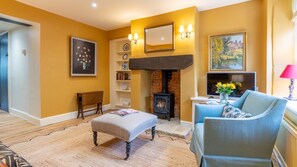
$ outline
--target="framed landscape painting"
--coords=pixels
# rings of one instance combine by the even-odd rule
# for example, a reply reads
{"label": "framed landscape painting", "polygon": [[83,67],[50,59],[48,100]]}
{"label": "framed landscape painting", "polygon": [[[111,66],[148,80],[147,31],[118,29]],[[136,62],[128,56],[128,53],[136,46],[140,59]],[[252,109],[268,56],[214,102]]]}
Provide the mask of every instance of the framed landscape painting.
{"label": "framed landscape painting", "polygon": [[72,37],[71,40],[71,76],[96,76],[97,72],[97,44],[96,42],[83,39],[74,37]]}
{"label": "framed landscape painting", "polygon": [[245,71],[246,61],[245,63],[246,55],[246,32],[241,32],[237,33],[232,33],[228,34],[218,35],[209,36],[209,61],[210,71]]}

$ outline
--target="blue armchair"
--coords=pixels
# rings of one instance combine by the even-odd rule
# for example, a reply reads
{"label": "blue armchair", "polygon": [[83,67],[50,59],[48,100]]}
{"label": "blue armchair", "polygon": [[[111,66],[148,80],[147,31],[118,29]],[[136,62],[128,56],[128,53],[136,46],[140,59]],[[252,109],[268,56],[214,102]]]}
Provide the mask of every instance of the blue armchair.
{"label": "blue armchair", "polygon": [[190,149],[196,154],[198,163],[203,167],[225,167],[254,167],[258,166],[261,167],[272,166],[271,157],[274,146],[286,106],[287,100],[257,92],[251,91],[246,91],[243,96],[231,104],[235,107],[240,109],[245,112],[251,113],[253,116],[249,118],[225,118],[221,117],[224,105],[205,105],[199,104],[195,106],[195,124]]}

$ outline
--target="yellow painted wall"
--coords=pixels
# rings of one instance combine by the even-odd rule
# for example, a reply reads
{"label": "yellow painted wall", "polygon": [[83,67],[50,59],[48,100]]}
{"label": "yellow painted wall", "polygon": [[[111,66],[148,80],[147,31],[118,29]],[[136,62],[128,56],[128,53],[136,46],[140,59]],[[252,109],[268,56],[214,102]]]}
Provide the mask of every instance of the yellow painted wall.
{"label": "yellow painted wall", "polygon": [[206,74],[208,71],[209,62],[208,61],[208,35],[222,34],[242,31],[246,31],[247,35],[246,70],[249,71],[257,71],[257,86],[259,87],[259,91],[264,92],[266,91],[266,72],[265,61],[266,63],[265,52],[265,41],[263,38],[263,33],[265,33],[263,26],[263,1],[259,0],[248,1],[250,2],[241,3],[229,6],[206,11],[200,12],[200,20],[199,24],[200,29],[199,34],[199,48],[200,50],[198,70],[199,71],[198,84],[199,82],[198,91],[200,97],[206,95]]}
{"label": "yellow painted wall", "polygon": [[196,26],[195,27],[195,47],[194,45],[195,49],[194,64],[194,66],[196,70],[194,70],[194,81],[195,85],[194,90],[194,97],[197,97],[198,95],[199,75],[200,77],[199,70],[200,72],[199,64],[201,60],[200,59],[200,41],[200,27],[203,25],[200,25],[200,12],[196,12],[195,21]]}
{"label": "yellow painted wall", "polygon": [[142,109],[141,104],[141,92],[140,94],[141,88],[141,76],[142,71],[140,70],[132,70],[131,79],[132,83],[131,81],[131,107],[134,109],[140,110]]}
{"label": "yellow painted wall", "polygon": [[[195,40],[196,32],[192,33],[192,38],[181,40],[179,32],[179,25],[185,25],[192,24],[195,31],[196,27],[196,17],[197,11],[196,7],[192,7],[164,14],[141,19],[133,20],[131,22],[131,33],[139,33],[139,38],[138,43],[132,45],[132,57],[138,58],[140,57],[163,56],[175,55],[186,54],[193,54],[194,60],[197,55],[195,52]],[[149,53],[144,53],[144,28],[157,26],[164,24],[173,23],[174,23],[175,47],[175,51],[169,51]],[[195,70],[198,69],[193,66],[181,71],[181,120],[187,121],[191,122],[191,102],[190,98],[195,96],[195,90],[197,86],[197,83],[195,83]],[[145,110],[148,106],[142,105],[149,94],[148,92],[143,93],[142,91],[147,90],[142,87],[148,87],[144,83],[148,78],[148,74],[144,74],[140,71],[133,71],[132,74],[131,95],[132,99],[131,103],[133,108]]]}
{"label": "yellow painted wall", "polygon": [[[41,107],[41,118],[65,113],[77,110],[76,103],[76,92],[82,92],[100,90],[104,90],[104,104],[109,104],[109,62],[108,64],[109,46],[107,32],[54,14],[11,0],[0,0],[0,13],[11,16],[35,22],[40,24],[40,39],[41,37],[40,46],[40,67]],[[74,36],[90,40],[96,41],[98,46],[98,68],[96,77],[70,77],[70,36]]]}
{"label": "yellow painted wall", "polygon": [[[268,85],[270,89],[270,93],[275,95],[282,96],[288,96],[289,94],[288,85],[289,87],[289,79],[283,79],[279,78],[282,71],[283,71],[287,64],[294,64],[294,58],[295,54],[294,47],[294,26],[292,21],[291,23],[292,15],[292,0],[265,0],[266,6],[266,10],[263,10],[267,16],[267,61],[267,66],[271,68],[267,68],[267,76],[269,76],[267,85]],[[287,109],[285,114],[285,118],[281,125],[276,143],[276,147],[281,155],[283,159],[288,167],[295,166],[297,165],[297,161],[296,159],[297,155],[296,142],[297,142],[296,137],[288,127],[296,124],[297,116],[295,112],[293,112],[289,109]],[[296,98],[296,90],[294,95]],[[289,123],[289,126],[285,125]]]}
{"label": "yellow painted wall", "polygon": [[271,37],[272,53],[267,57],[271,57],[272,69],[268,70],[268,74],[271,74],[272,78],[272,94],[280,96],[289,96],[289,90],[288,88],[290,80],[288,79],[283,79],[279,77],[282,72],[285,68],[287,64],[294,64],[295,60],[294,59],[294,44],[295,46],[294,39],[294,23],[291,21],[292,17],[292,0],[270,0],[271,6],[270,10],[272,15],[267,18],[272,20],[270,28],[272,33]]}
{"label": "yellow painted wall", "polygon": [[122,28],[113,30],[107,32],[108,34],[108,39],[110,40],[122,38],[128,38],[128,33],[129,35],[131,31],[131,27],[126,27]]}
{"label": "yellow painted wall", "polygon": [[[179,30],[179,25],[183,25],[187,26],[189,24],[193,24],[193,28],[195,29],[195,14],[197,11],[196,7],[190,7],[192,8],[188,8],[168,13],[160,15],[150,17],[131,21],[131,34],[138,33],[139,37],[138,44],[132,46],[132,56],[135,57],[158,56],[174,55],[181,54],[189,53],[190,54],[194,54],[194,49],[195,45],[194,44],[195,38],[186,39],[182,40],[180,37]],[[174,23],[175,46],[175,51],[169,51],[150,53],[144,53],[144,47],[143,43],[144,35],[144,28],[148,27],[152,27],[164,24],[172,23],[173,21]]]}

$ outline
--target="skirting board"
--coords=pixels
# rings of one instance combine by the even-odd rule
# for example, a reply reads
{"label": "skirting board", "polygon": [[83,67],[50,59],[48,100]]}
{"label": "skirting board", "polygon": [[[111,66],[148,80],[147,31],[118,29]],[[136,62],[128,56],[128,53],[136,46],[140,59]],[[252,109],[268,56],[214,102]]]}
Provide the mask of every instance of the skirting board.
{"label": "skirting board", "polygon": [[9,108],[9,113],[15,116],[19,117],[28,121],[34,124],[39,125],[40,123],[40,118],[39,118],[35,116],[33,116],[27,113],[14,108]]}
{"label": "skirting board", "polygon": [[277,148],[276,145],[273,150],[273,151],[275,155],[277,160],[281,167],[287,167],[287,165],[283,158],[281,154]]}
{"label": "skirting board", "polygon": [[[59,115],[52,116],[44,118],[39,118],[31,115],[22,111],[12,108],[10,108],[10,114],[11,114],[26,120],[32,123],[40,126],[44,126],[60,122],[76,118],[78,112],[76,111],[71,112]],[[103,111],[110,109],[110,104],[106,104],[108,105],[103,105]],[[97,111],[92,111],[84,113],[85,116],[90,115],[95,113]],[[90,108],[89,110],[96,109],[94,108]]]}

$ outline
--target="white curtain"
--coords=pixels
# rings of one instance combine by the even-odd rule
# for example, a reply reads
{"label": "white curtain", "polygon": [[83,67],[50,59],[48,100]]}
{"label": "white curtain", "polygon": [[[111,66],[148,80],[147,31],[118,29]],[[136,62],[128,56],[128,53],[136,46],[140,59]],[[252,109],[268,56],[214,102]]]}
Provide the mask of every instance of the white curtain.
{"label": "white curtain", "polygon": [[297,21],[297,0],[292,0],[292,8],[293,16],[292,21],[295,22]]}
{"label": "white curtain", "polygon": [[297,37],[297,0],[292,0],[292,9],[293,15],[292,22],[294,22],[295,26],[295,64],[297,64],[297,39],[296,41]]}

